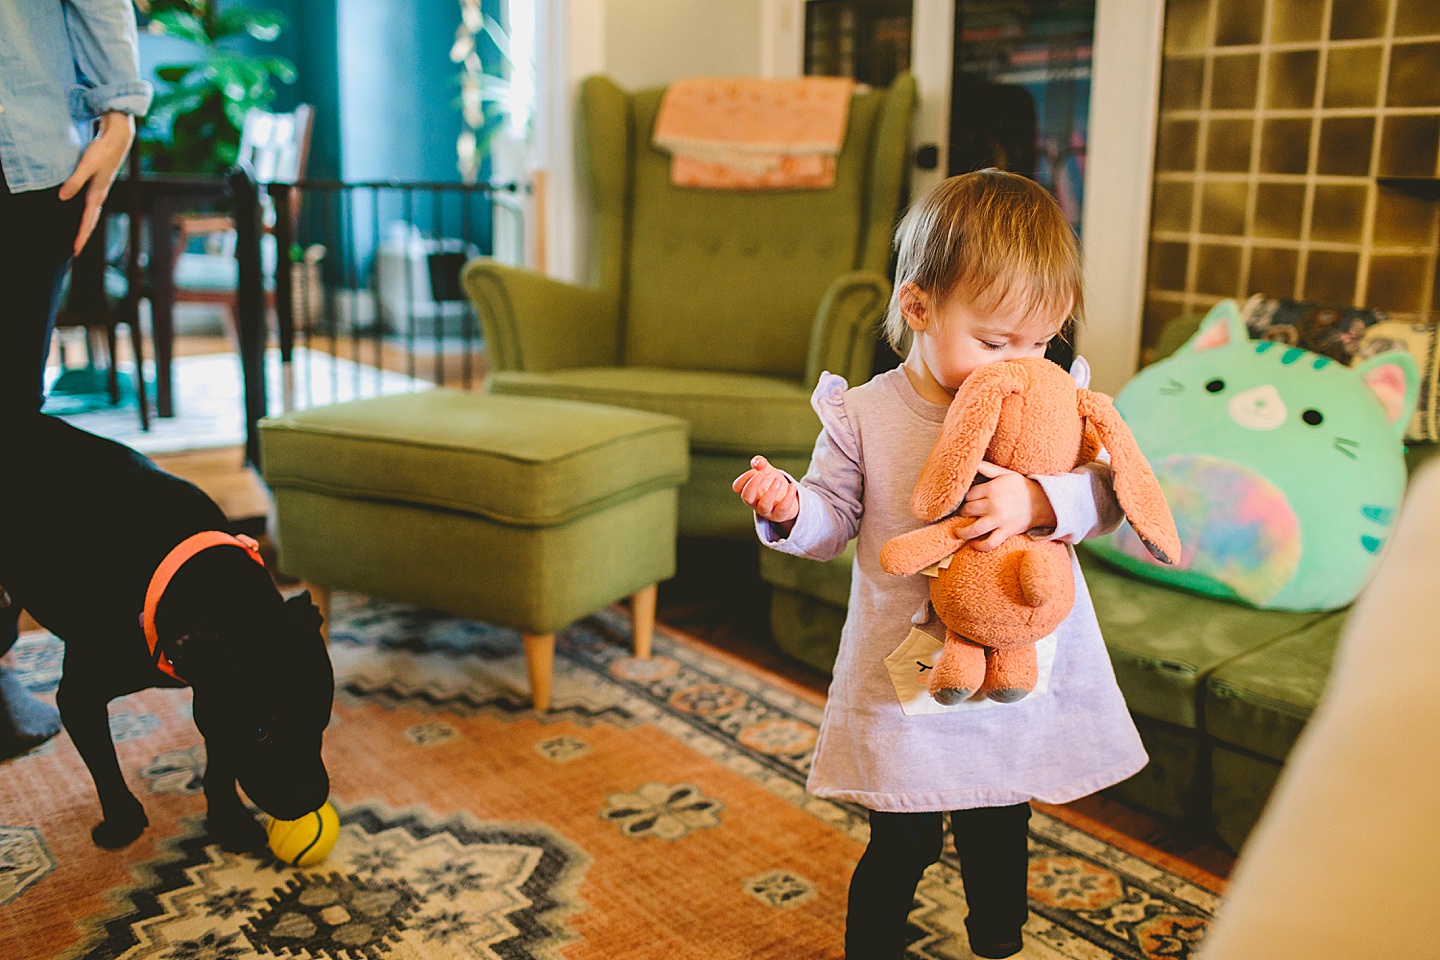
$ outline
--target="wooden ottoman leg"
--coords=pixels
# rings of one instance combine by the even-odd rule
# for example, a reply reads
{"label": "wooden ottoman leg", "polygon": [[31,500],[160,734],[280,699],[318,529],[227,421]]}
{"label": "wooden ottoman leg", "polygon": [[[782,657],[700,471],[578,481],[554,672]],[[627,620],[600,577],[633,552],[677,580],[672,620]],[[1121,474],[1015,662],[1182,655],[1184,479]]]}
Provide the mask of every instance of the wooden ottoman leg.
{"label": "wooden ottoman leg", "polygon": [[553,665],[554,641],[554,634],[540,634],[522,633],[524,648],[531,689],[533,708],[541,712],[548,711],[551,699],[551,681]]}
{"label": "wooden ottoman leg", "polygon": [[327,646],[330,638],[330,621],[332,596],[330,587],[306,581],[305,587],[310,593],[312,601],[318,609],[323,619],[321,634]]}
{"label": "wooden ottoman leg", "polygon": [[634,656],[639,659],[646,659],[650,658],[658,589],[658,584],[652,584],[636,592],[632,598],[633,633],[634,637]]}

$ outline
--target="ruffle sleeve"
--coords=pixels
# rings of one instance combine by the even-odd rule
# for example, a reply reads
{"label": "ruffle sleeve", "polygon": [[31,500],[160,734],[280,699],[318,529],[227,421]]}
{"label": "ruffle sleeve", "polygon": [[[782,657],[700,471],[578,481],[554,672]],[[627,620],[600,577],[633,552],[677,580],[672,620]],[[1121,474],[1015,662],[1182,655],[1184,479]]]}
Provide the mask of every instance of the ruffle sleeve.
{"label": "ruffle sleeve", "polygon": [[810,400],[823,428],[816,442],[809,470],[799,482],[799,512],[787,535],[781,526],[756,517],[757,534],[762,543],[779,551],[825,561],[839,555],[857,532],[862,506],[864,482],[859,435],[845,409],[845,395],[849,387],[843,377],[824,372]]}
{"label": "ruffle sleeve", "polygon": [[811,405],[819,417],[832,442],[841,453],[857,463],[861,461],[858,436],[845,410],[845,394],[849,388],[845,378],[827,371],[822,373],[811,397]]}

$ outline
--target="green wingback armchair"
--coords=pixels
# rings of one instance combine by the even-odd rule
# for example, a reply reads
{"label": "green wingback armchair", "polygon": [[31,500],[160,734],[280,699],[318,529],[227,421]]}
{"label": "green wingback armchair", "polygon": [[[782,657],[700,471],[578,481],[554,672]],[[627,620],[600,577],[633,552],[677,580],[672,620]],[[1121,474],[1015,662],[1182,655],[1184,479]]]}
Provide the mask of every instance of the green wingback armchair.
{"label": "green wingback armchair", "polygon": [[625,91],[603,76],[585,80],[578,99],[584,168],[588,171],[592,261],[588,285],[574,285],[480,259],[466,266],[463,281],[483,324],[491,366],[489,391],[613,404],[676,415],[690,424],[691,478],[680,490],[679,533],[698,536],[753,536],[752,516],[729,486],[756,452],[798,475],[805,470],[820,426],[808,398],[823,369],[861,383],[871,375],[877,328],[891,289],[886,274],[906,165],[908,133],[915,93],[914,79],[905,73],[885,89],[867,89],[854,97],[832,189],[739,191],[678,188],[669,182],[669,155],[651,145],[651,131],[664,90]]}

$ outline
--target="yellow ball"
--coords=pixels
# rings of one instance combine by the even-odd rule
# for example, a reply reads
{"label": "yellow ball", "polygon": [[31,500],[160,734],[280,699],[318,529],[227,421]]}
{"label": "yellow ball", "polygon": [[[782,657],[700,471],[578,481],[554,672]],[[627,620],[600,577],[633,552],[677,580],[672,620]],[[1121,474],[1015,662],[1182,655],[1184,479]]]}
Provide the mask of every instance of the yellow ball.
{"label": "yellow ball", "polygon": [[269,848],[278,859],[291,866],[306,867],[316,864],[325,859],[334,847],[339,837],[339,820],[334,808],[327,802],[317,810],[297,820],[284,821],[271,818],[266,827]]}

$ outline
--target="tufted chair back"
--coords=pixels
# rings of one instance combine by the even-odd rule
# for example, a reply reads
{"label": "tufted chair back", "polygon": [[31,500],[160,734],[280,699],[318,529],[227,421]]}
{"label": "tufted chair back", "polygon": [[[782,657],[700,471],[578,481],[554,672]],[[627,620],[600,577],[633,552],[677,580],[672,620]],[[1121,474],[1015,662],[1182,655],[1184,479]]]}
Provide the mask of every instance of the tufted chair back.
{"label": "tufted chair back", "polygon": [[589,77],[581,89],[582,141],[592,189],[592,283],[619,296],[621,365],[758,374],[797,379],[804,377],[817,308],[830,282],[855,268],[886,272],[904,169],[914,79],[904,74],[890,88],[866,90],[854,96],[833,189],[739,191],[684,188],[670,184],[670,155],[652,145],[651,136],[663,89],[626,92],[604,77]]}

